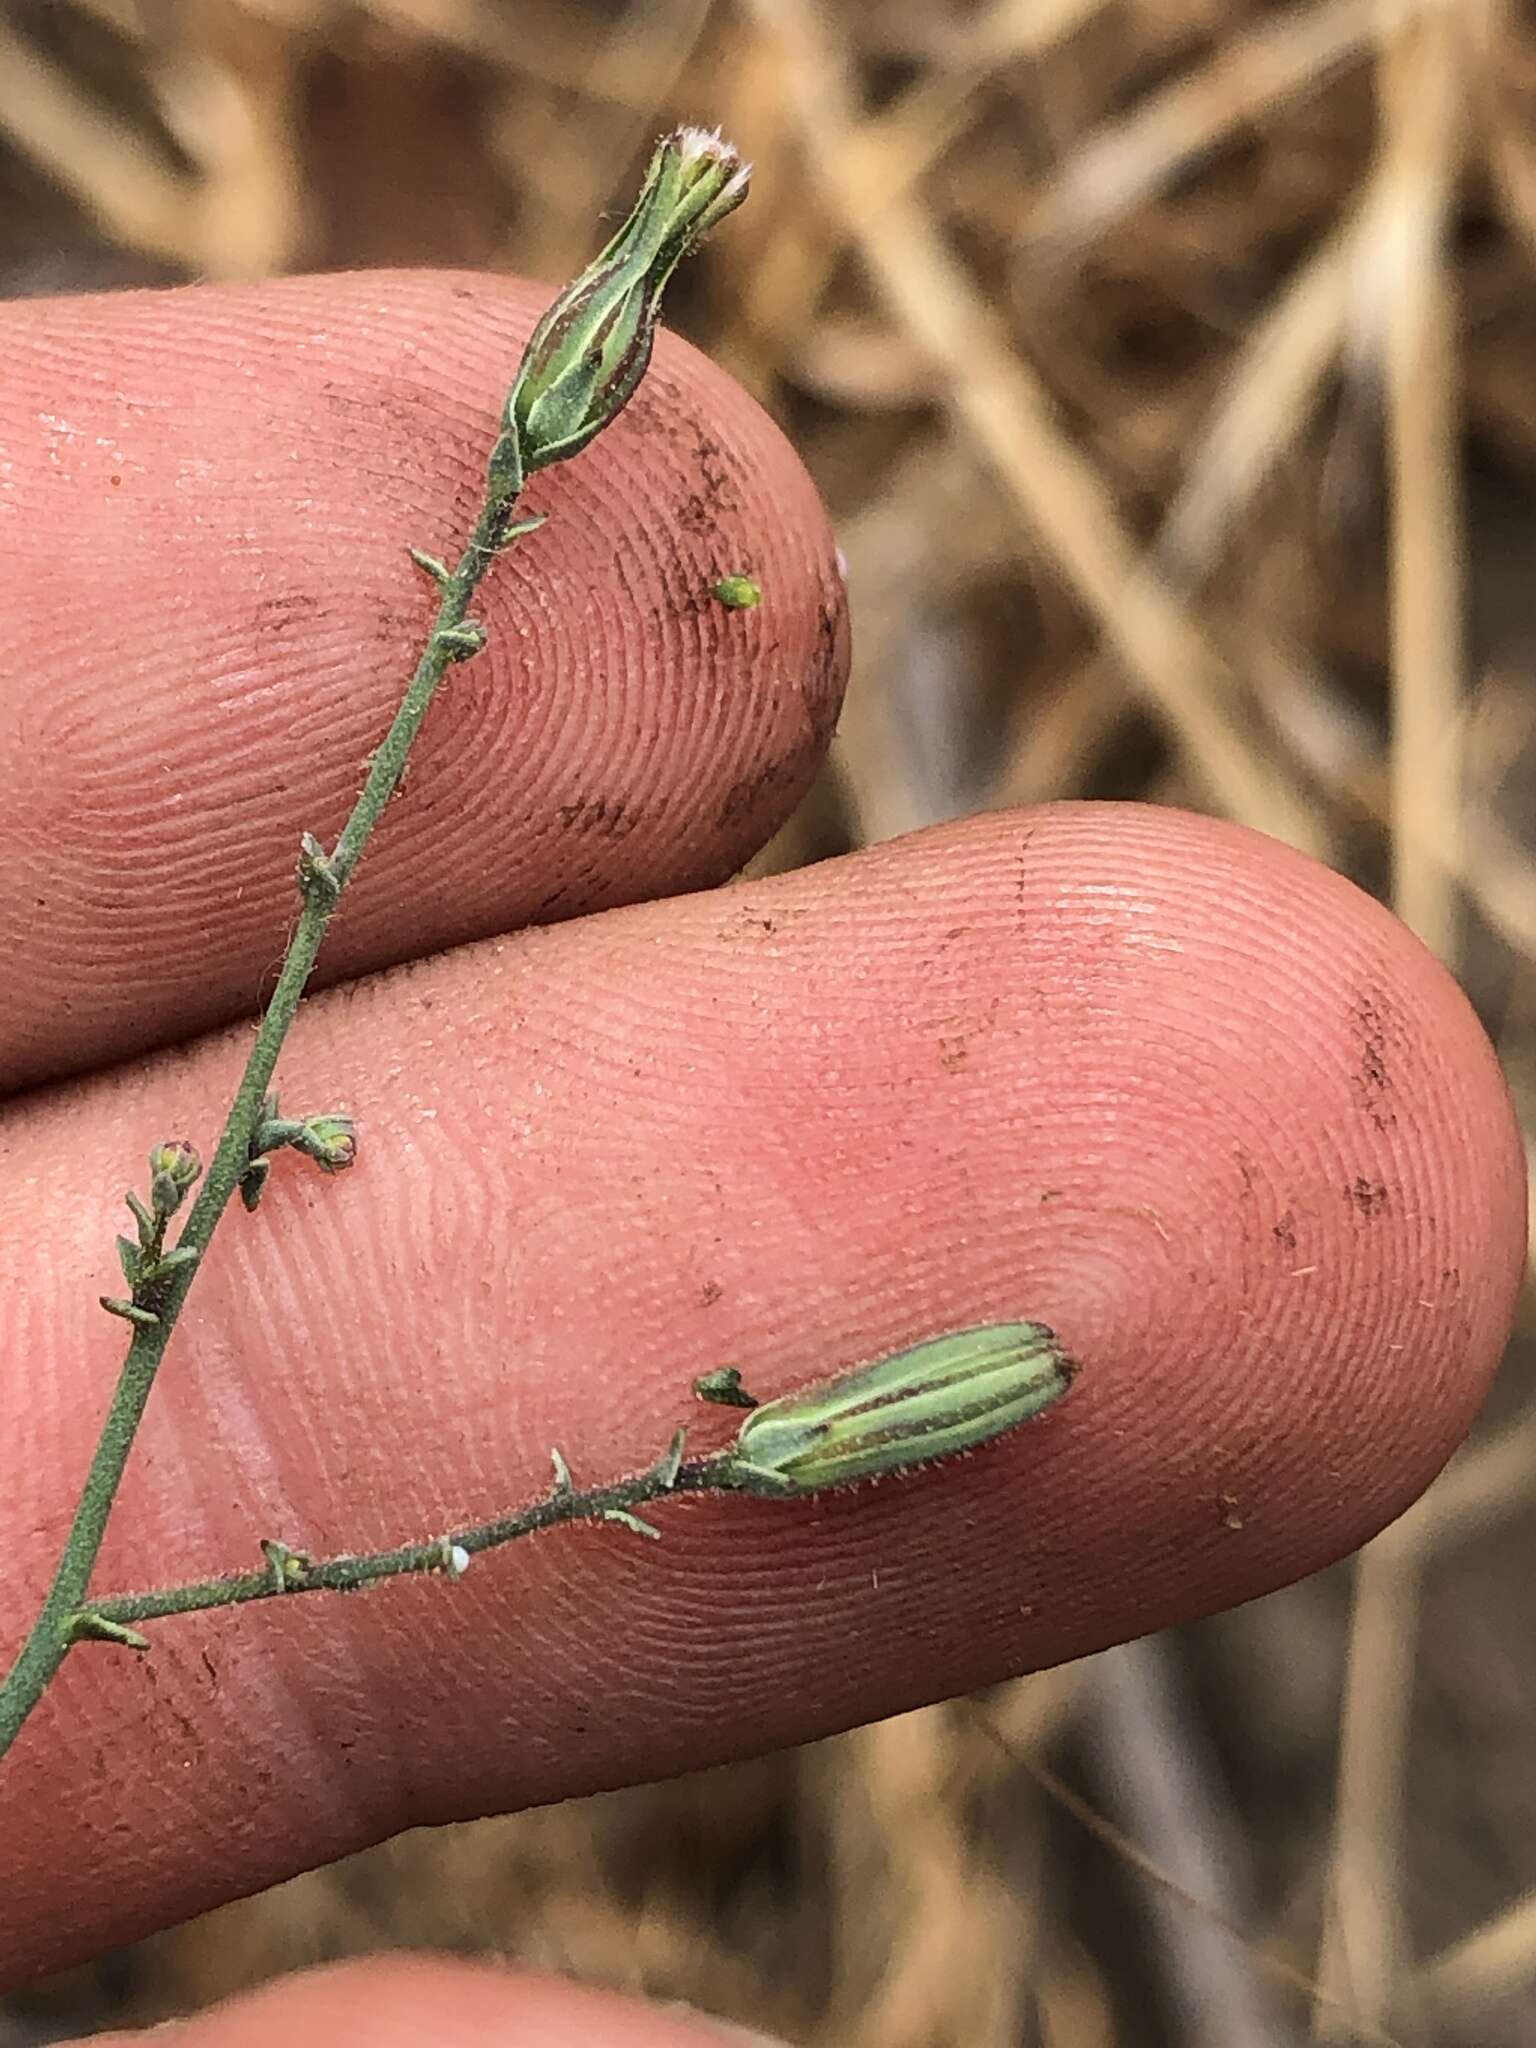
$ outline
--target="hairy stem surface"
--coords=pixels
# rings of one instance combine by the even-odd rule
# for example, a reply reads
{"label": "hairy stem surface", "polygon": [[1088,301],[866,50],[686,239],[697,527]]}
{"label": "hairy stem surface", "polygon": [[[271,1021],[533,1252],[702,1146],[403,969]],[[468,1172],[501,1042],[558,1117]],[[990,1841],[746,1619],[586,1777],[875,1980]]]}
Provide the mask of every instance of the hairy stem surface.
{"label": "hairy stem surface", "polygon": [[575,1489],[561,1464],[551,1492],[517,1511],[449,1534],[370,1553],[339,1555],[319,1561],[276,1544],[267,1544],[265,1568],[141,1594],[115,1596],[95,1601],[80,1618],[83,1632],[125,1641],[138,1624],[183,1614],[310,1592],[351,1592],[403,1576],[436,1573],[458,1578],[475,1555],[569,1522],[607,1520],[647,1537],[659,1534],[635,1511],[674,1494],[727,1490],[721,1459],[682,1464],[680,1436],[666,1455],[647,1471],[586,1491]]}

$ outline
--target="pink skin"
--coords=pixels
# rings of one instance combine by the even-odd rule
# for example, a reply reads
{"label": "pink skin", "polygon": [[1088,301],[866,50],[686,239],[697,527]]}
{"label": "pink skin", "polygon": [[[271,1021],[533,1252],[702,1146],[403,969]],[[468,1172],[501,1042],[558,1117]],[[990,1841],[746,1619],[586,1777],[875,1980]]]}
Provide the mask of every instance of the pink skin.
{"label": "pink skin", "polygon": [[[274,2041],[305,2048],[469,2048],[663,2048],[774,2048],[767,2040],[678,2010],[655,2010],[606,1993],[475,1964],[439,1961],[413,1956],[334,1966],[280,1982],[152,2038],[166,2048],[271,2048]],[[145,2039],[137,2033],[95,2037],[95,2048],[120,2048]]]}
{"label": "pink skin", "polygon": [[[406,544],[454,555],[474,519],[501,394],[548,291],[482,276],[403,273],[29,303],[0,308],[0,520],[7,651],[0,679],[0,757],[10,777],[0,818],[0,954],[9,968],[0,1028],[0,1089],[80,1070],[248,1014],[293,912],[292,852],[303,829],[334,838],[403,688],[436,602]],[[596,451],[533,479],[522,505],[553,520],[500,564],[475,603],[492,636],[486,655],[452,675],[325,949],[322,985],[499,931],[725,880],[770,836],[809,784],[837,716],[847,657],[845,603],[832,540],[811,483],[774,425],[712,363],[664,335],[645,386]],[[750,568],[769,596],[759,611],[729,611],[709,594],[723,573]]]}
{"label": "pink skin", "polygon": [[[1072,804],[975,820],[793,875],[434,952],[517,919],[580,867],[582,893],[551,912],[670,893],[724,874],[791,800],[811,760],[732,803],[753,753],[825,731],[842,673],[826,531],[790,456],[741,395],[679,348],[661,363],[709,431],[641,412],[554,484],[545,574],[576,501],[614,528],[559,588],[578,615],[545,628],[556,677],[516,657],[519,580],[483,607],[513,652],[453,679],[416,779],[363,870],[345,965],[417,962],[309,1005],[281,1067],[287,1102],[359,1115],[360,1164],[335,1182],[280,1160],[258,1217],[232,1216],[193,1294],[108,1539],[99,1584],[124,1587],[244,1564],[264,1533],[319,1550],[385,1543],[491,1513],[543,1487],[553,1444],[585,1479],[635,1467],[685,1419],[709,1442],[730,1420],[689,1403],[690,1379],[728,1361],[766,1395],[948,1326],[1024,1314],[1054,1321],[1085,1370],[1063,1408],[961,1464],[807,1505],[680,1501],[654,1547],[612,1529],[575,1530],[478,1561],[466,1580],[160,1624],[152,1657],[79,1652],[0,1771],[0,1975],[52,1967],[413,1825],[550,1799],[797,1741],[1087,1651],[1280,1585],[1354,1548],[1417,1496],[1467,1429],[1503,1349],[1524,1248],[1523,1156],[1495,1058],[1456,986],[1393,918],[1337,877],[1255,834],[1166,810]],[[0,1028],[18,1074],[69,1071],[245,1007],[291,910],[284,845],[338,810],[425,612],[384,542],[340,599],[350,634],[388,630],[391,658],[353,669],[334,625],[319,669],[251,634],[256,572],[227,562],[221,516],[257,529],[296,579],[304,518],[446,541],[484,407],[462,404],[463,439],[377,457],[345,408],[321,513],[218,512],[246,431],[232,399],[247,359],[291,371],[243,459],[331,387],[293,369],[293,333],[351,324],[346,389],[398,378],[403,334],[461,321],[469,388],[493,390],[495,309],[534,301],[482,280],[350,280],[15,311],[37,384],[112,404],[53,354],[79,321],[88,362],[152,362],[113,337],[165,331],[158,375],[226,392],[141,451],[171,504],[178,464],[210,461],[209,528],[189,524],[177,573],[208,592],[209,623],[164,633],[166,590],[71,566],[75,722],[36,757],[37,631],[0,687],[8,786],[28,791],[26,834],[64,840],[58,901],[79,905],[110,839],[78,807],[96,790],[129,836],[135,804],[102,770],[118,684],[97,627],[189,722],[170,786],[198,788],[215,825],[161,799],[133,862],[164,864],[183,890],[18,921]],[[121,1342],[100,1311],[120,1190],[154,1138],[214,1132],[249,1037],[246,1025],[12,1104],[0,1177],[0,1253],[14,1277],[0,1441],[15,1448],[0,1495],[0,1643],[19,1635],[53,1559]],[[677,439],[745,453],[728,561],[761,572],[765,605],[632,650],[622,600],[585,605],[586,577],[631,581],[664,555],[612,479],[663,474]],[[20,480],[55,516],[53,552],[134,541],[84,456],[72,482]],[[629,839],[548,828],[557,789],[601,800],[613,761],[648,804]],[[265,811],[236,830],[226,806],[285,730],[304,737]],[[396,332],[357,314],[386,295],[411,307]],[[226,689],[208,694],[212,646],[227,644]]]}

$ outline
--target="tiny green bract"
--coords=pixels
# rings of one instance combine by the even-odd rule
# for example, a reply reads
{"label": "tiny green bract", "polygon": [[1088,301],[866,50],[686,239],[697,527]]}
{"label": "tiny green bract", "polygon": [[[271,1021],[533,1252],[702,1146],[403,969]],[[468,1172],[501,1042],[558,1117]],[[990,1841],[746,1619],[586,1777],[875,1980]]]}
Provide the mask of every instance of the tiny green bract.
{"label": "tiny green bract", "polygon": [[1024,1321],[986,1325],[944,1335],[857,1369],[820,1386],[761,1405],[748,1415],[721,1470],[723,1485],[770,1497],[805,1495],[916,1466],[979,1446],[1042,1412],[1066,1394],[1078,1370],[1047,1324]]}

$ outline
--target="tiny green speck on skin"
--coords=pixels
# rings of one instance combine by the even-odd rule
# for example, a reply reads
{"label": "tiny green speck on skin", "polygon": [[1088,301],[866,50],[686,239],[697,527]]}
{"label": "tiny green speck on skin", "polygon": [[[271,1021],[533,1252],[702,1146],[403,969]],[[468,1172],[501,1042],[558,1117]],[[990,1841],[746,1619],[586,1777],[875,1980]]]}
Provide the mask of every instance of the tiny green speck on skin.
{"label": "tiny green speck on skin", "polygon": [[760,604],[762,595],[760,586],[750,577],[739,573],[722,577],[712,586],[712,594],[720,603],[731,609],[753,609]]}

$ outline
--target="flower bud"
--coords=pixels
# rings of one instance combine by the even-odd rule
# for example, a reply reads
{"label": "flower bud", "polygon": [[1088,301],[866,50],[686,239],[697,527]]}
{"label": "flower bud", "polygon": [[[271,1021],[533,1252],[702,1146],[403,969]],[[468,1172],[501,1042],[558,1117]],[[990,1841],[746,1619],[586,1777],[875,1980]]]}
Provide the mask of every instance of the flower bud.
{"label": "flower bud", "polygon": [[151,1180],[151,1206],[158,1215],[167,1217],[175,1213],[187,1192],[201,1174],[202,1162],[194,1147],[183,1138],[157,1144],[148,1155]]}
{"label": "flower bud", "polygon": [[1048,1327],[1036,1321],[987,1325],[942,1336],[809,1389],[759,1406],[743,1421],[734,1446],[721,1462],[721,1485],[771,1497],[804,1496],[972,1449],[1038,1414],[1066,1394],[1077,1370]]}
{"label": "flower bud", "polygon": [[750,1410],[760,1405],[754,1396],[743,1387],[740,1369],[733,1367],[721,1367],[696,1378],[692,1384],[692,1390],[697,1398],[705,1402]]}
{"label": "flower bud", "polygon": [[509,482],[514,490],[534,471],[575,454],[618,414],[637,388],[650,357],[663,289],[681,258],[746,196],[749,168],[716,133],[684,127],[663,138],[655,151],[642,190],[627,221],[588,269],[561,294],[540,321],[529,342],[508,402]]}
{"label": "flower bud", "polygon": [[354,1120],[340,1113],[324,1113],[304,1119],[292,1141],[294,1147],[329,1173],[341,1172],[354,1164],[357,1150]]}

